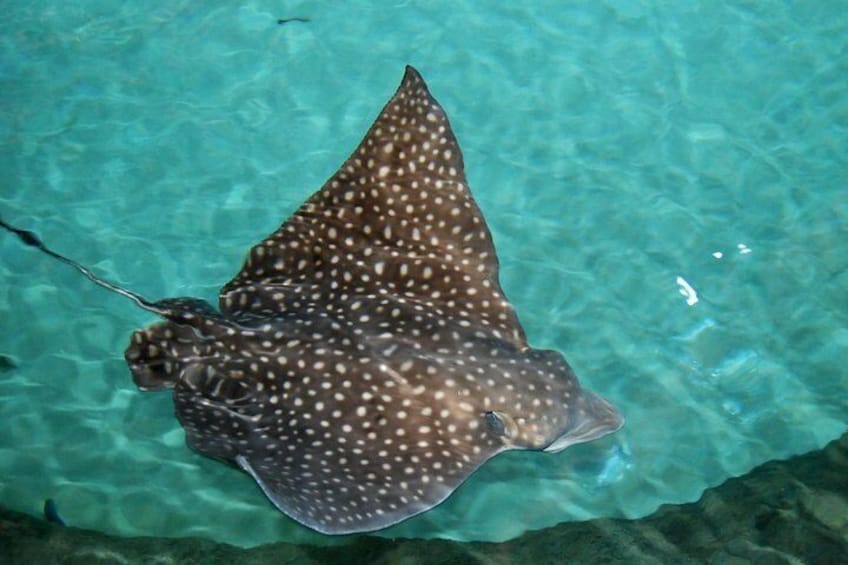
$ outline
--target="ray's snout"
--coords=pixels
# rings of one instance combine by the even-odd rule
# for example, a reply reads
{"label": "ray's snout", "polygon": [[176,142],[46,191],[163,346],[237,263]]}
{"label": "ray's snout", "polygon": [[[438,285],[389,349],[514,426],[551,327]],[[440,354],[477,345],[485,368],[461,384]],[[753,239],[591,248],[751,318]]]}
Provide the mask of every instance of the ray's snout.
{"label": "ray's snout", "polygon": [[561,451],[571,445],[587,442],[603,437],[616,431],[624,425],[624,419],[620,412],[610,403],[602,397],[587,390],[582,390],[579,398],[574,408],[568,411],[571,415],[564,432],[547,447],[543,451],[554,453]]}

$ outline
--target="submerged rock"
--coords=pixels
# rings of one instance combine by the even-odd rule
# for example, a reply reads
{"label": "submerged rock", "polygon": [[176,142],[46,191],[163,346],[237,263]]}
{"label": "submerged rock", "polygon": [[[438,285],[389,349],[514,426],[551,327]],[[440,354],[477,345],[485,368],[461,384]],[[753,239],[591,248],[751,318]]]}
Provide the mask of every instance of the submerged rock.
{"label": "submerged rock", "polygon": [[848,432],[822,449],[782,461],[771,461],[705,492],[696,503],[664,506],[650,516],[638,520],[606,519],[566,523],[527,534],[505,543],[467,543],[439,540],[391,540],[370,536],[355,536],[347,546],[321,547],[280,543],[245,549],[198,538],[121,538],[71,527],[62,527],[21,513],[0,509],[0,563],[62,563],[66,564],[131,563],[331,563],[496,563],[661,563],[772,564],[793,563],[848,564]]}

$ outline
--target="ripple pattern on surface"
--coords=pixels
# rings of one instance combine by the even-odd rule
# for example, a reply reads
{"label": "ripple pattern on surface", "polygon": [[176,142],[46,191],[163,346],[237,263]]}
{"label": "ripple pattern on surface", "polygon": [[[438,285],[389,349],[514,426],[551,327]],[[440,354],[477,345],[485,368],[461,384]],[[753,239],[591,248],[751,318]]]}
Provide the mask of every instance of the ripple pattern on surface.
{"label": "ripple pattern on surface", "polygon": [[[816,448],[840,434],[848,420],[846,357],[848,353],[848,237],[848,108],[843,77],[848,76],[848,15],[834,4],[795,6],[781,2],[655,2],[651,7],[615,2],[547,2],[482,9],[475,3],[449,2],[290,6],[312,19],[308,25],[276,26],[279,4],[259,0],[233,7],[176,2],[158,6],[90,0],[74,3],[10,2],[0,28],[0,213],[110,278],[152,297],[195,295],[210,299],[237,270],[248,247],[271,231],[339,166],[396,85],[405,62],[418,65],[449,114],[465,154],[469,182],[492,228],[501,259],[503,284],[535,346],[563,350],[583,381],[619,406],[629,422],[616,436],[555,455],[511,452],[488,463],[442,506],[387,531],[385,535],[500,540],[557,522],[597,516],[643,516],[663,503],[695,500],[704,489],[771,459]],[[127,535],[203,535],[241,545],[280,540],[326,541],[275,512],[247,476],[187,450],[167,394],[137,394],[121,357],[131,331],[151,321],[145,314],[4,236],[0,239],[0,353],[15,358],[17,366],[0,374],[0,496],[8,507],[36,513],[45,497],[55,498],[67,523]],[[682,297],[680,279],[693,291]]]}

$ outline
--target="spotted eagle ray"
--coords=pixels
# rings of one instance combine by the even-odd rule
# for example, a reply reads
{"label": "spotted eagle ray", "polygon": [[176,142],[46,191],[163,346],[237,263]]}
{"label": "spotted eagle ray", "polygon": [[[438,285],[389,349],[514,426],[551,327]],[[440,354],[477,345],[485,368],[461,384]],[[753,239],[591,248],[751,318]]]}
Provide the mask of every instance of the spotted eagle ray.
{"label": "spotted eagle ray", "polygon": [[572,444],[594,440],[620,428],[624,421],[613,405],[583,387],[560,352],[531,349],[515,312],[500,287],[497,258],[489,230],[466,182],[462,155],[445,113],[415,69],[407,67],[401,84],[352,155],[333,176],[276,231],[251,249],[241,270],[220,292],[218,309],[197,298],[173,298],[154,301],[100,278],[82,265],[46,247],[35,234],[0,221],[1,226],[18,235],[23,242],[75,267],[90,279],[166,320],[135,332],[125,353],[135,384],[143,391],[173,389],[175,411],[191,448],[207,456],[233,463],[252,476],[276,508],[304,525],[330,535],[382,529],[438,505],[487,460],[504,451],[518,449],[558,452]]}

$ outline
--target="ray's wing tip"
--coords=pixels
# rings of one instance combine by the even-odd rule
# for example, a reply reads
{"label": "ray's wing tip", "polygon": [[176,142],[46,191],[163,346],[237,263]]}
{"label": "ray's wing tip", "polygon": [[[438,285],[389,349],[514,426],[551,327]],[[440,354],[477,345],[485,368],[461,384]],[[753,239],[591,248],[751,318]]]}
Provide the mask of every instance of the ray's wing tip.
{"label": "ray's wing tip", "polygon": [[404,84],[405,83],[411,80],[417,79],[423,82],[423,79],[420,73],[416,68],[409,64],[405,65],[405,70],[403,80]]}
{"label": "ray's wing tip", "polygon": [[399,91],[405,90],[411,92],[423,87],[423,89],[427,96],[430,96],[428,85],[418,70],[411,65],[407,64],[405,67],[405,71],[399,88]]}

